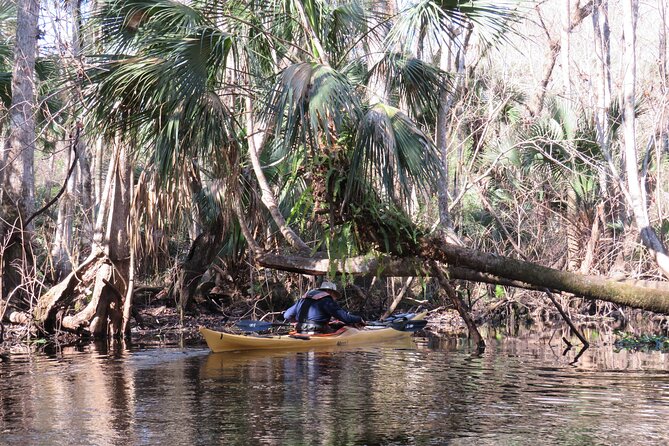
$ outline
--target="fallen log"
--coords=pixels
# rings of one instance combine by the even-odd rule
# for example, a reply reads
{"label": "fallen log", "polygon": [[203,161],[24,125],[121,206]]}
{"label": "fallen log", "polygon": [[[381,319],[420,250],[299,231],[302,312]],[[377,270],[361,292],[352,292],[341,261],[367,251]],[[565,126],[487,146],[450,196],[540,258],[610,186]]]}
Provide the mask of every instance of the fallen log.
{"label": "fallen log", "polygon": [[533,286],[570,293],[584,298],[602,300],[616,304],[658,313],[669,314],[669,292],[663,287],[641,286],[633,282],[621,282],[601,277],[553,269],[532,263],[444,243],[439,238],[425,239],[420,250],[423,257],[440,261],[451,266],[462,267],[512,280],[521,281]]}
{"label": "fallen log", "polygon": [[259,265],[274,269],[312,275],[324,275],[332,273],[368,276],[393,277],[434,276],[429,264],[429,260],[435,260],[444,265],[448,278],[518,287],[527,289],[565,292],[589,299],[594,299],[658,313],[669,314],[669,283],[663,282],[629,280],[619,281],[600,276],[587,275],[550,268],[534,263],[474,250],[443,242],[440,237],[424,238],[418,257],[396,258],[388,256],[362,256],[345,259],[330,259],[319,257],[283,256],[275,254],[260,255],[256,260]]}

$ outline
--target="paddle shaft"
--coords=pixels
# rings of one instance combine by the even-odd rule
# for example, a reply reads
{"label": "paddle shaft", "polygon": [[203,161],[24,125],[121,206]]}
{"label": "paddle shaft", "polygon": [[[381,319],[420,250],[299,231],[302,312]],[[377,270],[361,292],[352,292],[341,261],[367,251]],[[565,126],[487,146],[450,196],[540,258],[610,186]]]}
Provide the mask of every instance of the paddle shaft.
{"label": "paddle shaft", "polygon": [[[369,327],[386,327],[401,331],[407,331],[414,332],[422,329],[427,325],[427,321],[423,320],[398,320],[374,324],[368,324]],[[268,330],[273,327],[284,327],[291,326],[291,324],[283,323],[277,323],[249,320],[241,320],[236,323],[237,327],[244,331],[256,332]]]}

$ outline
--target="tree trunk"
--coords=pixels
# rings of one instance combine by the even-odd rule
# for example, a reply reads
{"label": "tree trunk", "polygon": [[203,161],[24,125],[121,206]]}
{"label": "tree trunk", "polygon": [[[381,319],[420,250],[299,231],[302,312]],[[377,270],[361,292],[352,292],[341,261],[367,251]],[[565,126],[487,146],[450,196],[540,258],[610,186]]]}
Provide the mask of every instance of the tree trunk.
{"label": "tree trunk", "polygon": [[[86,238],[90,240],[92,237],[92,232],[94,215],[93,204],[94,200],[93,191],[92,177],[86,140],[82,136],[83,123],[79,117],[75,116],[72,123],[72,134],[73,146],[77,153],[77,157],[79,165],[79,181],[81,186],[81,190],[79,196],[79,203],[81,207],[83,218],[82,226]],[[83,29],[81,17],[81,6],[82,0],[69,0],[70,12],[72,24],[72,70],[78,73],[83,72],[85,68],[82,59],[82,44],[81,37],[83,33]],[[71,95],[73,104],[79,104],[82,96],[82,87],[80,78],[75,78]]]}
{"label": "tree trunk", "polygon": [[95,146],[94,165],[93,172],[94,194],[95,194],[94,201],[94,206],[96,213],[98,208],[99,208],[102,194],[103,184],[102,168],[103,148],[103,142],[102,138],[97,138],[95,142]]}
{"label": "tree trunk", "polygon": [[[129,209],[128,229],[129,231],[129,262],[128,279],[126,292],[122,299],[124,299],[123,304],[122,337],[129,339],[131,334],[130,319],[133,312],[133,299],[135,280],[135,249],[134,249],[137,231],[133,226],[136,219],[136,205]],[[131,201],[134,192],[135,186],[134,176],[131,169],[129,176],[129,186]]]}
{"label": "tree trunk", "polygon": [[413,282],[414,277],[408,277],[404,283],[399,293],[395,296],[393,300],[386,310],[379,319],[384,319],[390,316],[395,310],[406,294],[406,293]]}
{"label": "tree trunk", "polygon": [[643,287],[631,283],[608,280],[598,276],[589,276],[565,271],[561,271],[527,262],[472,250],[450,244],[443,244],[439,238],[424,242],[421,254],[425,258],[434,259],[452,266],[464,267],[479,272],[491,274],[507,279],[521,281],[537,287],[571,293],[584,298],[603,300],[617,304],[662,313],[669,313],[669,291],[662,289]]}
{"label": "tree trunk", "polygon": [[269,211],[273,220],[288,243],[293,247],[300,251],[309,251],[309,248],[299,236],[289,227],[278,206],[276,200],[263,171],[259,157],[259,150],[262,144],[262,137],[256,125],[252,102],[251,98],[247,98],[246,103],[247,108],[246,113],[246,118],[248,137],[249,155],[258,184],[261,190],[261,199],[263,203]]}
{"label": "tree trunk", "polygon": [[629,195],[634,216],[643,243],[650,252],[663,274],[669,278],[669,256],[661,241],[650,224],[645,196],[639,179],[636,140],[635,95],[636,77],[636,27],[638,11],[638,5],[637,0],[623,0],[624,21],[623,28],[625,45],[623,59],[624,69],[623,92],[623,115],[625,162]]}
{"label": "tree trunk", "polygon": [[[131,168],[127,153],[125,142],[121,142],[118,148],[118,162],[112,196],[113,200],[110,212],[107,229],[108,251],[108,256],[113,266],[113,276],[110,286],[106,289],[109,297],[108,308],[97,309],[100,314],[99,328],[94,327],[95,319],[91,322],[91,331],[94,335],[102,337],[106,335],[106,320],[103,313],[107,311],[110,324],[109,335],[116,337],[122,336],[122,315],[123,301],[126,295],[129,277],[130,255],[129,219],[130,215],[131,197],[130,183]],[[106,302],[102,302],[103,307]]]}
{"label": "tree trunk", "polygon": [[45,332],[50,333],[57,329],[59,324],[58,315],[65,311],[72,302],[79,294],[77,290],[94,280],[96,274],[100,265],[104,260],[104,254],[102,250],[96,250],[94,253],[59,283],[51,288],[39,298],[38,302],[33,311],[34,321],[40,325]]}
{"label": "tree trunk", "polygon": [[179,266],[177,277],[174,286],[175,298],[182,314],[190,304],[197,288],[200,283],[200,279],[207,269],[215,259],[222,246],[224,226],[221,216],[211,223],[206,224],[207,219],[202,215],[202,211],[197,204],[196,198],[201,194],[202,186],[197,166],[194,162],[190,174],[189,185],[194,209],[196,214],[195,218],[199,221],[203,228],[199,234],[194,238],[186,258]]}
{"label": "tree trunk", "polygon": [[[548,27],[544,23],[539,11],[539,19],[548,37],[548,58],[544,66],[542,78],[539,84],[540,86],[535,95],[529,102],[530,105],[528,106],[531,116],[538,116],[542,110],[547,87],[552,75],[557,59],[561,52],[561,46],[560,39],[551,37]],[[593,1],[591,0],[578,7],[575,11],[574,15],[571,17],[568,29],[569,33],[583,21],[586,17],[592,13],[593,9]],[[569,65],[565,63],[563,58],[563,65]],[[563,35],[565,33],[563,24]]]}
{"label": "tree trunk", "polygon": [[18,11],[12,80],[12,103],[9,111],[10,133],[6,146],[0,154],[0,190],[0,213],[3,217],[0,223],[0,301],[24,282],[23,273],[30,274],[31,266],[32,256],[23,254],[30,251],[30,234],[23,234],[23,223],[34,212],[34,170],[35,130],[34,111],[36,107],[34,83],[35,60],[37,47],[39,0],[25,0],[17,3]]}
{"label": "tree trunk", "polygon": [[[611,99],[611,77],[610,70],[611,66],[610,43],[610,33],[608,19],[608,0],[598,0],[594,6],[592,16],[595,45],[594,46],[597,57],[596,72],[597,70],[596,80],[597,110],[595,114],[595,119],[597,134],[597,139],[602,151],[607,155],[609,152],[609,129],[610,125],[608,115]],[[605,194],[608,189],[606,185],[602,185],[602,190]]]}
{"label": "tree trunk", "polygon": [[92,239],[94,215],[94,201],[93,182],[89,158],[89,154],[87,149],[86,144],[81,136],[81,123],[78,121],[76,131],[76,143],[75,147],[78,153],[79,173],[79,182],[81,186],[80,199],[81,214],[83,215],[83,233],[87,241]]}
{"label": "tree trunk", "polygon": [[[579,266],[578,258],[579,258],[581,243],[580,234],[576,222],[578,219],[577,196],[575,191],[570,183],[567,187],[567,204],[566,208],[568,224],[566,229],[567,243],[567,269],[570,271],[576,271]],[[566,144],[572,145],[570,140]]]}
{"label": "tree trunk", "polygon": [[660,19],[659,40],[659,67],[658,67],[662,85],[662,91],[666,92],[668,88],[667,83],[669,81],[667,61],[667,25],[668,27],[667,18],[667,5],[665,0],[659,0],[658,2]]}
{"label": "tree trunk", "polygon": [[[72,270],[72,264],[70,256],[73,248],[72,236],[74,211],[77,177],[75,170],[67,179],[65,192],[61,197],[59,203],[56,225],[56,232],[52,243],[51,254],[53,258],[53,278],[54,282],[58,282],[65,278]],[[75,152],[74,144],[69,144],[69,160],[67,165],[71,166],[77,158]]]}
{"label": "tree trunk", "polygon": [[[74,331],[79,331],[87,327],[88,331],[95,336],[103,337],[109,334],[116,336],[121,335],[122,319],[122,305],[129,278],[129,256],[130,250],[127,227],[131,193],[129,188],[130,180],[130,168],[122,141],[117,139],[115,152],[111,157],[106,180],[95,224],[91,255],[62,281],[39,298],[33,313],[36,323],[41,324],[46,332],[50,333],[62,327]],[[63,316],[73,301],[86,294],[91,287],[93,288],[89,303],[84,309],[75,315]]]}
{"label": "tree trunk", "polygon": [[571,85],[570,61],[571,53],[571,40],[570,36],[571,32],[571,0],[562,0],[561,15],[561,35],[560,33],[561,51],[562,77],[564,94],[568,101],[572,100],[571,93],[572,92]]}
{"label": "tree trunk", "polygon": [[191,302],[203,274],[215,259],[222,246],[223,234],[223,226],[219,220],[214,223],[207,226],[204,230],[192,243],[186,258],[179,266],[179,271],[174,286],[176,294],[175,298],[179,304],[180,311],[185,311]]}
{"label": "tree trunk", "polygon": [[483,351],[485,347],[485,343],[482,337],[469,313],[470,309],[466,307],[464,302],[451,285],[437,263],[433,261],[433,270],[440,284],[446,291],[450,300],[458,312],[468,328],[471,337],[478,351]]}
{"label": "tree trunk", "polygon": [[[443,228],[447,228],[451,227],[451,222],[449,210],[449,146],[448,137],[449,131],[448,122],[448,118],[451,105],[451,96],[444,85],[441,89],[438,107],[435,138],[437,147],[439,151],[441,159],[443,171],[443,176],[440,178],[437,192],[438,198],[439,220],[439,225]],[[450,52],[448,48],[442,47],[440,57],[440,69],[447,71],[450,67]]]}

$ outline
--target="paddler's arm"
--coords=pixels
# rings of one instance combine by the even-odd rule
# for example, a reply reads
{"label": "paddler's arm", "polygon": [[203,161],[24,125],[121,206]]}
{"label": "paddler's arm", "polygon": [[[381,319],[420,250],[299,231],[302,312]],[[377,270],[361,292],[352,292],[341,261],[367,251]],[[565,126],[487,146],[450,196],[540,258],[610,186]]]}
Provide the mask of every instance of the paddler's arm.
{"label": "paddler's arm", "polygon": [[297,302],[283,313],[283,316],[286,321],[293,322],[297,320]]}
{"label": "paddler's arm", "polygon": [[324,298],[325,302],[324,302],[326,309],[331,316],[349,325],[361,323],[363,320],[360,316],[354,315],[348,312],[343,309],[331,298]]}

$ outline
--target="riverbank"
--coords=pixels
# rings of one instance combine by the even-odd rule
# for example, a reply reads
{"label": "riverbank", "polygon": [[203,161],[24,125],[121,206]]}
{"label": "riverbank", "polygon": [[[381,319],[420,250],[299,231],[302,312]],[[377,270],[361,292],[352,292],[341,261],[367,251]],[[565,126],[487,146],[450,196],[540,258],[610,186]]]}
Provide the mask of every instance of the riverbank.
{"label": "riverbank", "polygon": [[[239,303],[226,314],[219,311],[201,310],[180,315],[176,307],[164,299],[155,299],[136,306],[131,324],[131,344],[135,346],[184,346],[205,345],[197,329],[201,326],[217,329],[233,329],[233,321],[241,319],[255,319],[272,320],[273,314],[264,314],[252,305]],[[500,335],[521,337],[529,333],[552,333],[566,327],[558,312],[540,300],[526,296],[523,300],[502,300],[487,304],[479,303],[474,306],[473,315],[485,338],[494,339]],[[593,315],[577,313],[572,309],[571,317],[580,330],[596,330],[619,331],[621,342],[629,348],[652,347],[654,341],[660,349],[669,349],[669,343],[664,344],[667,334],[668,320],[666,316],[639,311],[625,311],[618,309]],[[43,336],[35,327],[5,324],[0,350],[4,354],[37,350],[46,345],[61,346],[88,343],[90,339],[63,331],[48,337]],[[420,335],[427,336],[466,338],[468,334],[465,324],[454,309],[438,307],[429,310],[427,318],[429,325]]]}

